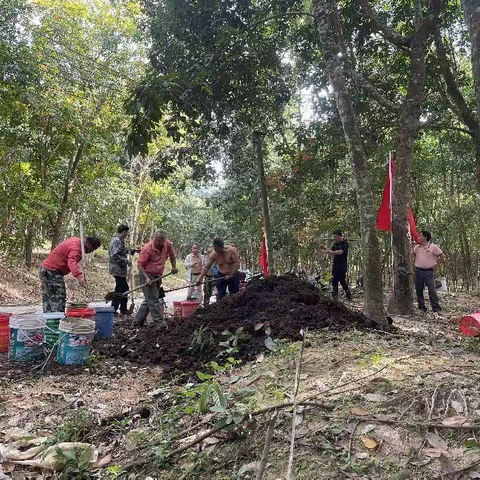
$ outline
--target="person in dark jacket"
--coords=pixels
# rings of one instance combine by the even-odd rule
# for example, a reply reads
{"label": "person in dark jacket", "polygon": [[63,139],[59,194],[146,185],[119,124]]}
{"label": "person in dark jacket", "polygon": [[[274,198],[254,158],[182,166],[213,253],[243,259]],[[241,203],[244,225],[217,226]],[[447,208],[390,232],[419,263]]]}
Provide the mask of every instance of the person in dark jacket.
{"label": "person in dark jacket", "polygon": [[332,274],[332,295],[335,301],[338,297],[338,284],[341,284],[346,296],[347,300],[351,300],[352,296],[346,280],[346,276],[348,269],[348,256],[349,244],[343,237],[341,230],[335,230],[333,233],[334,244],[330,250],[325,246],[321,247],[325,254],[333,255]]}
{"label": "person in dark jacket", "polygon": [[[125,240],[129,234],[129,227],[123,224],[118,227],[116,235],[111,240],[109,248],[109,272],[115,279],[115,292],[125,293],[130,289],[127,281],[128,268],[131,264],[127,257],[129,252],[125,244]],[[128,300],[127,296],[121,300],[112,300],[112,306],[116,313],[120,306],[120,314],[124,315],[128,314],[128,308],[127,306]],[[134,249],[130,253],[134,254]]]}

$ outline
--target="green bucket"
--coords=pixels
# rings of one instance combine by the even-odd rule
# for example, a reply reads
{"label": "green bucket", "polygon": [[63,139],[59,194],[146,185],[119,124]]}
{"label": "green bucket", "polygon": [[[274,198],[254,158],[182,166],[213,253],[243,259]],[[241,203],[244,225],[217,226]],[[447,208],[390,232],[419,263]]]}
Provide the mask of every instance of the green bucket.
{"label": "green bucket", "polygon": [[65,314],[61,312],[50,312],[44,314],[43,317],[46,323],[45,326],[45,348],[49,351],[56,347],[59,339],[59,322],[65,318]]}
{"label": "green bucket", "polygon": [[57,361],[59,364],[72,365],[85,365],[90,354],[91,344],[94,336],[95,322],[91,320],[67,317],[65,320],[60,321],[59,328],[59,341],[57,349]]}
{"label": "green bucket", "polygon": [[29,312],[15,315],[10,318],[9,326],[10,330],[9,360],[19,362],[30,362],[42,359],[44,352],[44,338],[45,322],[40,314]]}

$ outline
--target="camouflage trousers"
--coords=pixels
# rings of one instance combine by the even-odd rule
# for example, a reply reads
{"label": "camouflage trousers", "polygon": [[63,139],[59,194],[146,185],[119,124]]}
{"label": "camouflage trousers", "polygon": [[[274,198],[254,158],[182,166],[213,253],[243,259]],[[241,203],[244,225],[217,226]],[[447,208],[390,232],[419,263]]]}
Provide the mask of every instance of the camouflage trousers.
{"label": "camouflage trousers", "polygon": [[64,278],[62,274],[56,271],[48,270],[45,267],[41,266],[39,271],[39,275],[42,287],[43,299],[43,309],[44,313],[51,312],[65,312],[66,304],[66,290]]}

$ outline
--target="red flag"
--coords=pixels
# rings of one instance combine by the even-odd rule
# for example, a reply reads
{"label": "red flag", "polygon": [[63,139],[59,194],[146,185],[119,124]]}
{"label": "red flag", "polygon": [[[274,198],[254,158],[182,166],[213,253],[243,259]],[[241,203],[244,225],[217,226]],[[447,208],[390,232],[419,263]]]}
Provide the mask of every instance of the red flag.
{"label": "red flag", "polygon": [[[382,198],[382,202],[378,211],[376,226],[379,230],[386,231],[391,231],[391,206],[392,180],[395,168],[395,163],[392,158],[389,163],[389,170],[387,179]],[[409,220],[410,232],[413,239],[418,243],[419,239],[412,211],[409,204]]]}
{"label": "red flag", "polygon": [[262,268],[264,276],[268,276],[268,261],[266,245],[265,231],[263,227],[262,229],[262,237],[261,248],[260,259],[259,263]]}

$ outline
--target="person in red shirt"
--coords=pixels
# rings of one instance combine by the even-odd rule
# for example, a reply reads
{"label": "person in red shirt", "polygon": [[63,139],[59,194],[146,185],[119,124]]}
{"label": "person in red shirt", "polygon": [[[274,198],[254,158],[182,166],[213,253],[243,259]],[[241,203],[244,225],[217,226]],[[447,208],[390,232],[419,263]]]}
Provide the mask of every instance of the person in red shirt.
{"label": "person in red shirt", "polygon": [[[66,304],[66,291],[64,277],[70,273],[79,281],[80,285],[84,285],[84,277],[78,265],[82,258],[80,238],[76,237],[70,237],[53,249],[41,266],[39,272],[43,295],[43,309],[45,313],[50,312],[64,312]],[[84,244],[85,253],[91,253],[100,247],[100,240],[95,237],[85,237]]]}
{"label": "person in red shirt", "polygon": [[140,274],[140,282],[147,284],[143,288],[144,300],[139,309],[135,317],[134,326],[143,326],[149,313],[152,315],[155,324],[166,327],[166,323],[164,319],[164,309],[160,305],[160,294],[161,280],[153,282],[154,279],[163,275],[167,258],[169,258],[172,266],[171,272],[174,274],[178,272],[175,253],[172,243],[167,239],[164,231],[158,230],[154,235],[152,240],[145,244],[141,250],[137,264]]}

